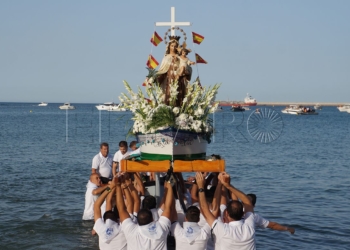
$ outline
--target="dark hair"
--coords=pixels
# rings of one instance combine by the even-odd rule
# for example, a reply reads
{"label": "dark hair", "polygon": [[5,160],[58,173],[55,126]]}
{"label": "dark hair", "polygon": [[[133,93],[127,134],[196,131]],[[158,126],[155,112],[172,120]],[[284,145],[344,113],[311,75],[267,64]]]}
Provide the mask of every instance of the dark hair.
{"label": "dark hair", "polygon": [[246,195],[251,198],[252,205],[255,206],[257,197],[256,196],[255,194],[251,193]]}
{"label": "dark hair", "polygon": [[137,145],[137,141],[131,141],[129,145],[130,148],[132,148],[132,147]]}
{"label": "dark hair", "polygon": [[113,210],[109,210],[105,212],[103,216],[104,221],[107,221],[105,220],[110,219],[116,222],[118,222],[119,216],[118,210],[112,211]]}
{"label": "dark hair", "polygon": [[140,226],[145,225],[146,225],[152,222],[153,220],[152,212],[148,209],[143,209],[145,208],[141,209],[138,213],[137,218],[138,223]]}
{"label": "dark hair", "polygon": [[102,149],[102,147],[109,147],[109,144],[106,142],[102,142],[100,145],[100,149]]}
{"label": "dark hair", "polygon": [[151,209],[156,208],[157,202],[155,197],[151,195],[149,195],[145,197],[142,202],[142,208],[147,209]]}
{"label": "dark hair", "polygon": [[187,221],[192,222],[199,222],[200,218],[200,210],[195,206],[190,206],[187,210],[186,214],[185,215],[185,216],[187,220]]}
{"label": "dark hair", "polygon": [[243,211],[243,205],[240,201],[234,200],[233,200],[229,202],[227,206],[227,212],[230,218],[234,219],[236,221],[241,220],[243,216],[244,212]]}
{"label": "dark hair", "polygon": [[119,147],[126,147],[127,149],[128,146],[126,141],[120,141],[119,143]]}
{"label": "dark hair", "polygon": [[209,189],[205,189],[205,193],[206,201],[210,203],[213,201],[214,196],[216,188],[216,186],[213,186]]}

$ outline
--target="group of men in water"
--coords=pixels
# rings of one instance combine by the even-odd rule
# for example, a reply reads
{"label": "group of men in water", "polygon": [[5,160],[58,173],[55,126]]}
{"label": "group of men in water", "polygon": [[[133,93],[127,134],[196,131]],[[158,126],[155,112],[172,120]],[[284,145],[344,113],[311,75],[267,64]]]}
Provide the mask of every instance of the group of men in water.
{"label": "group of men in water", "polygon": [[[164,194],[159,204],[154,196],[149,195],[142,177],[142,173],[124,173],[119,171],[119,162],[130,153],[126,142],[119,142],[119,149],[112,159],[108,152],[108,143],[101,143],[100,148],[100,153],[95,156],[92,162],[92,173],[88,182],[85,200],[84,220],[94,220],[93,234],[98,234],[100,249],[187,249],[256,249],[255,240],[255,228],[260,227],[289,232],[294,235],[294,228],[281,225],[275,222],[269,221],[254,212],[256,197],[253,193],[247,195],[230,184],[230,176],[227,172],[215,173],[209,173],[197,172],[195,177],[188,178],[186,183],[181,173],[168,172],[164,179]],[[132,142],[129,147],[136,151],[136,142]]]}

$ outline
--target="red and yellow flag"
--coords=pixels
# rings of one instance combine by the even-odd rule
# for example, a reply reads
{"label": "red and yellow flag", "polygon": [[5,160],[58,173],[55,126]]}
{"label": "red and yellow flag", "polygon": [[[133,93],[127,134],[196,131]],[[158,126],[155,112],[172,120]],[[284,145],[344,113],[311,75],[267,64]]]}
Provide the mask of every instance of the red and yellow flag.
{"label": "red and yellow flag", "polygon": [[193,36],[193,42],[199,44],[204,40],[204,37],[203,36],[198,34],[194,32],[192,32]]}
{"label": "red and yellow flag", "polygon": [[196,63],[202,63],[207,64],[207,62],[200,56],[196,53],[195,52]]}
{"label": "red and yellow flag", "polygon": [[155,58],[151,55],[149,55],[148,59],[146,64],[148,68],[155,69],[159,64]]}
{"label": "red and yellow flag", "polygon": [[161,42],[164,40],[156,33],[158,32],[154,32],[154,34],[152,36],[151,40],[150,40],[153,45],[156,46]]}

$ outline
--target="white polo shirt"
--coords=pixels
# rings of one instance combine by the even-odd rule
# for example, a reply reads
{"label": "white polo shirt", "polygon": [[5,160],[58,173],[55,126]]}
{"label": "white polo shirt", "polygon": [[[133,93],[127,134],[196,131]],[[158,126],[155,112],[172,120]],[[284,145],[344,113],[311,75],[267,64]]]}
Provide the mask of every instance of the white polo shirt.
{"label": "white polo shirt", "polygon": [[210,232],[211,230],[209,224],[205,224],[201,229],[198,223],[192,222],[183,222],[183,227],[179,224],[181,223],[177,222],[171,225],[171,230],[172,234],[175,238],[176,242],[176,249],[195,250],[201,250],[206,249],[207,242],[210,236]]}
{"label": "white polo shirt", "polygon": [[126,250],[127,248],[127,244],[125,236],[121,229],[121,226],[116,222],[112,220],[108,219],[107,219],[105,223],[102,218],[99,218],[95,223],[93,229],[95,230],[99,237],[99,248],[102,250]]}
{"label": "white polo shirt", "polygon": [[122,226],[122,230],[124,233],[127,241],[128,249],[135,250],[167,250],[167,246],[166,244],[167,240],[167,236],[169,232],[171,224],[170,220],[167,217],[161,216],[157,222],[153,222],[144,226],[140,226],[136,224],[129,218],[123,221]]}
{"label": "white polo shirt", "polygon": [[268,224],[269,226],[269,221],[264,218],[258,214],[256,212],[254,215],[254,222],[256,227],[263,228],[267,228]]}
{"label": "white polo shirt", "polygon": [[100,153],[96,155],[95,156],[92,161],[92,168],[97,170],[97,174],[98,172],[100,175],[100,176],[108,178],[112,177],[112,165],[113,161],[112,156],[108,154],[107,157],[105,157]]}
{"label": "white polo shirt", "polygon": [[248,212],[244,220],[237,221],[233,221],[229,223],[224,223],[217,220],[212,224],[213,233],[215,234],[216,242],[219,242],[219,248],[215,248],[225,250],[229,249],[252,250],[256,250],[255,241],[255,232],[254,217],[254,213]]}

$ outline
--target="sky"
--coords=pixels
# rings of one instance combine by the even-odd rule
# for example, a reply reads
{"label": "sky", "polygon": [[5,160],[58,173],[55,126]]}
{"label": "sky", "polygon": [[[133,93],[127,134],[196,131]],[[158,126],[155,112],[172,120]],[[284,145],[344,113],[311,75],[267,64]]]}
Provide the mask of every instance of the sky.
{"label": "sky", "polygon": [[[0,0],[0,102],[41,102],[102,103],[112,101],[117,102],[121,92],[127,93],[122,80],[126,80],[134,90],[142,84],[147,74],[146,63],[149,54],[152,54],[160,63],[165,51],[165,44],[161,43],[156,47],[149,42],[154,30],[163,38],[168,27],[156,27],[155,22],[170,22],[170,8],[175,7],[176,12],[175,21],[191,22],[191,27],[182,27],[188,36],[187,43],[192,50],[188,57],[194,62],[194,51],[209,63],[193,65],[192,81],[199,75],[202,85],[211,86],[216,83],[221,84],[216,100],[243,100],[247,92],[260,102],[350,102],[350,1],[346,0],[329,1],[319,0],[240,0],[214,1],[210,0],[174,1],[159,0],[121,1],[62,0],[58,1],[36,0]],[[193,44],[191,32],[195,32],[205,37],[201,45]]]}

